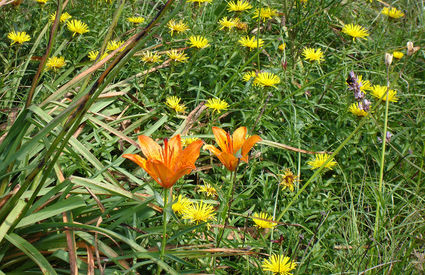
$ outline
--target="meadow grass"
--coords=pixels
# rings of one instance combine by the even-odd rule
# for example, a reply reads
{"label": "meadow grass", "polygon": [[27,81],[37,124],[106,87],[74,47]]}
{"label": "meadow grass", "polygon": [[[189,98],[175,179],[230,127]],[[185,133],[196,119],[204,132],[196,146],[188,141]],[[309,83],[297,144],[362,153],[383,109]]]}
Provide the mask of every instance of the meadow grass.
{"label": "meadow grass", "polygon": [[[328,0],[208,1],[74,0],[0,1],[0,273],[15,274],[290,274],[422,274],[425,268],[424,209],[425,137],[424,102],[425,74],[425,5],[424,1]],[[231,3],[244,7],[245,11],[230,11]]]}

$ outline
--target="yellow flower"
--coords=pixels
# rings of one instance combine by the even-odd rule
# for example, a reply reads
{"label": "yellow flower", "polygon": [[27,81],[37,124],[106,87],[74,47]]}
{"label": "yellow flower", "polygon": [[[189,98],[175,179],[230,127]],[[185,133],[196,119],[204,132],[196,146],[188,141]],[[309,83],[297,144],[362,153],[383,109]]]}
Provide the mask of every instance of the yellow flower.
{"label": "yellow flower", "polygon": [[47,4],[45,3],[49,0],[35,0],[40,4]]}
{"label": "yellow flower", "polygon": [[186,138],[182,138],[181,143],[182,141],[182,145],[183,147],[187,146],[196,141],[200,139],[196,137],[184,137]]}
{"label": "yellow flower", "polygon": [[208,183],[203,184],[205,185],[199,187],[199,191],[207,194],[207,196],[216,196],[217,194],[217,192],[215,188]]}
{"label": "yellow flower", "polygon": [[277,224],[277,223],[272,221],[272,218],[269,214],[261,212],[260,214],[256,213],[253,214],[253,218],[252,218],[256,225],[257,226],[260,228],[264,228],[264,229],[268,228],[272,228],[276,226]]}
{"label": "yellow flower", "polygon": [[[373,96],[379,99],[382,98],[383,101],[386,101],[387,94],[386,96],[387,87],[386,86],[374,85],[372,88],[371,92],[372,96]],[[391,102],[397,102],[398,100],[397,95],[397,91],[393,90],[390,89],[388,92],[388,100]]]}
{"label": "yellow flower", "polygon": [[173,196],[173,200],[175,201],[172,205],[172,210],[177,213],[181,215],[182,215],[184,211],[192,205],[192,203],[188,198],[184,197],[181,195],[179,195],[176,202],[176,198],[177,197]]}
{"label": "yellow flower", "polygon": [[187,62],[188,57],[187,56],[184,52],[176,50],[171,50],[166,52],[167,56],[172,60],[178,62]]}
{"label": "yellow flower", "polygon": [[210,3],[213,1],[211,0],[187,0],[187,2],[196,3],[198,3],[200,5],[202,3]]}
{"label": "yellow flower", "polygon": [[128,22],[136,24],[140,24],[144,22],[146,20],[142,17],[129,17],[127,18]]}
{"label": "yellow flower", "polygon": [[393,54],[394,58],[399,59],[401,59],[404,55],[402,52],[398,51],[394,51]]}
{"label": "yellow flower", "polygon": [[321,61],[324,61],[323,53],[321,50],[321,49],[308,48],[304,48],[302,53],[306,61],[316,61],[320,64]]}
{"label": "yellow flower", "polygon": [[64,57],[50,57],[47,61],[46,65],[47,69],[54,69],[52,70],[56,71],[61,68],[65,65],[65,61]]}
{"label": "yellow flower", "polygon": [[177,113],[182,112],[182,113],[185,112],[186,107],[182,104],[180,104],[181,99],[179,97],[175,96],[170,96],[166,98],[166,102],[165,104],[169,107],[175,110]]}
{"label": "yellow flower", "polygon": [[[108,42],[107,46],[107,50],[109,51],[113,51],[117,49],[123,45],[124,43],[125,42],[121,41],[112,40]],[[124,47],[119,50],[120,52],[124,50],[126,48]]]}
{"label": "yellow flower", "polygon": [[[311,160],[306,163],[312,168],[309,168],[313,170],[318,168],[322,166],[330,157],[330,155],[326,154],[315,154],[315,155],[314,159]],[[336,165],[338,163],[332,160],[328,162],[324,167],[329,169],[332,170],[332,167]]]}
{"label": "yellow flower", "polygon": [[244,0],[238,0],[237,2],[233,1],[229,2],[228,5],[228,11],[230,11],[241,12],[252,8],[252,7],[249,2],[248,2]]}
{"label": "yellow flower", "polygon": [[250,48],[250,50],[260,47],[261,47],[264,45],[264,41],[262,39],[258,39],[258,42],[255,36],[251,37],[250,39],[249,36],[245,36],[247,37],[243,37],[239,40],[238,41],[242,46]]}
{"label": "yellow flower", "polygon": [[198,224],[201,222],[206,222],[211,221],[216,219],[213,206],[209,204],[207,204],[201,201],[201,202],[192,204],[185,209],[183,211],[183,219],[188,219],[191,223],[195,223]]}
{"label": "yellow flower", "polygon": [[358,77],[358,81],[360,84],[360,90],[365,93],[367,92],[365,91],[370,91],[372,88],[371,84],[369,80],[364,80],[362,79],[362,75],[359,75]]}
{"label": "yellow flower", "polygon": [[281,182],[278,184],[281,185],[283,190],[287,188],[289,188],[292,193],[294,190],[294,185],[296,181],[300,181],[296,178],[298,178],[298,176],[295,176],[289,168],[284,171],[284,174],[280,174],[279,176],[281,177]]}
{"label": "yellow flower", "polygon": [[[91,50],[88,54],[89,59],[92,61],[96,60],[97,56],[99,55],[99,51],[95,50],[97,51],[94,50],[92,52]],[[106,52],[98,59],[100,60],[104,59],[108,54]]]}
{"label": "yellow flower", "polygon": [[170,30],[171,36],[173,36],[174,32],[181,33],[186,31],[190,29],[189,28],[181,19],[177,24],[174,20],[170,20],[167,25]]}
{"label": "yellow flower", "polygon": [[255,79],[256,84],[260,86],[275,87],[276,84],[280,83],[280,78],[276,75],[272,73],[268,72],[262,72],[258,73]]}
{"label": "yellow flower", "polygon": [[200,48],[205,48],[209,46],[208,41],[205,37],[199,36],[190,36],[189,39],[192,48],[193,47]]}
{"label": "yellow flower", "polygon": [[223,100],[215,98],[211,99],[208,99],[206,104],[204,105],[207,107],[214,110],[214,112],[220,113],[223,110],[227,110],[229,106],[228,103]]}
{"label": "yellow flower", "polygon": [[250,71],[243,74],[243,79],[246,83],[247,82],[251,80],[251,78],[255,78],[257,75],[256,71]]}
{"label": "yellow flower", "polygon": [[366,116],[368,113],[359,107],[359,105],[355,103],[351,104],[353,105],[350,105],[349,110],[351,113],[357,116],[362,117]]}
{"label": "yellow flower", "polygon": [[360,25],[348,24],[349,25],[344,25],[343,29],[342,27],[342,32],[352,37],[353,37],[353,41],[355,41],[355,38],[360,38],[367,39],[366,36],[369,36],[369,34],[367,30],[361,26]]}
{"label": "yellow flower", "polygon": [[90,31],[89,30],[87,24],[84,23],[79,20],[72,20],[67,22],[67,27],[69,31],[73,32],[73,36],[78,33],[79,34],[83,34]]}
{"label": "yellow flower", "polygon": [[383,14],[392,18],[398,19],[399,18],[403,17],[405,15],[402,11],[397,9],[393,7],[390,10],[388,7],[384,7],[381,12]]}
{"label": "yellow flower", "polygon": [[290,273],[297,265],[295,262],[291,261],[289,257],[281,255],[277,255],[273,254],[269,259],[265,259],[263,262],[262,267],[264,271],[270,271],[274,273],[272,274],[287,275],[291,275],[291,273]]}
{"label": "yellow flower", "polygon": [[278,49],[282,51],[286,48],[286,43],[283,43],[279,45]]}
{"label": "yellow flower", "polygon": [[12,41],[11,45],[16,44],[14,43],[22,44],[25,42],[30,41],[31,38],[30,37],[26,32],[17,32],[13,31],[9,33],[7,37]]}
{"label": "yellow flower", "polygon": [[142,57],[141,58],[143,62],[148,63],[152,63],[161,62],[161,57],[155,52],[146,51],[142,53]]}
{"label": "yellow flower", "polygon": [[256,9],[254,13],[253,19],[254,18],[258,18],[258,17],[263,20],[263,22],[267,20],[265,19],[270,19],[273,17],[278,15],[277,11],[276,9],[272,9],[268,7],[266,8]]}
{"label": "yellow flower", "polygon": [[[60,22],[63,23],[69,19],[73,17],[68,13],[66,12],[64,13],[62,13],[60,18]],[[55,12],[50,15],[50,21],[54,21],[56,17],[56,12]]]}
{"label": "yellow flower", "polygon": [[228,20],[227,17],[223,17],[223,18],[219,20],[219,24],[221,25],[220,30],[223,30],[224,28],[228,28],[228,30],[229,30],[236,26],[239,20],[237,19],[232,19]]}
{"label": "yellow flower", "polygon": [[309,0],[300,0],[300,2],[306,4],[308,1]]}

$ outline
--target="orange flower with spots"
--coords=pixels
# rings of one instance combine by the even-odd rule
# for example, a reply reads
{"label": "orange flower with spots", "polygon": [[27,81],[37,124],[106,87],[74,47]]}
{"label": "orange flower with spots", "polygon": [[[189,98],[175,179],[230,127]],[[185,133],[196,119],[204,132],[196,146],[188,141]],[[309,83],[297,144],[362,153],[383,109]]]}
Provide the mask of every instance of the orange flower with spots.
{"label": "orange flower with spots", "polygon": [[136,154],[124,154],[123,157],[131,160],[141,167],[160,185],[164,188],[169,188],[173,186],[179,178],[191,172],[195,168],[195,162],[198,158],[203,142],[200,140],[194,141],[183,150],[182,148],[181,135],[176,135],[169,140],[164,138],[164,146],[162,147],[151,138],[143,135],[142,135],[138,137],[138,140],[142,151],[146,159]]}
{"label": "orange flower with spots", "polygon": [[235,171],[239,162],[239,159],[247,163],[248,163],[248,154],[252,147],[258,142],[262,140],[258,135],[253,135],[246,139],[247,129],[246,127],[241,127],[235,130],[232,136],[226,132],[222,129],[217,127],[212,127],[212,130],[215,137],[217,143],[221,150],[211,145],[205,145],[204,149],[208,150],[214,154],[226,168],[230,171]]}

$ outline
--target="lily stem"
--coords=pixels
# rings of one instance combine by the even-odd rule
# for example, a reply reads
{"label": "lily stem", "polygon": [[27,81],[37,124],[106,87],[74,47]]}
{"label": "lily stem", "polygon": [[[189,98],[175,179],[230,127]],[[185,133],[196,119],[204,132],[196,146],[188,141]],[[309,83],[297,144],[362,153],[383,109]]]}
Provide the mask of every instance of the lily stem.
{"label": "lily stem", "polygon": [[[168,190],[164,188],[163,208],[163,232],[161,248],[160,257],[161,260],[164,260],[165,250],[166,245],[167,241],[167,215],[168,195]],[[159,275],[161,271],[161,269],[159,266],[157,274]],[[171,194],[171,189],[170,192]]]}
{"label": "lily stem", "polygon": [[229,215],[230,210],[233,199],[234,188],[236,180],[237,170],[238,164],[239,166],[240,159],[238,159],[238,162],[236,168],[232,173],[232,180],[230,181],[230,185],[229,187],[227,197],[226,195],[227,205],[224,207],[221,218],[221,222],[223,226],[220,229],[217,241],[217,247],[219,247],[224,233],[225,228],[227,225],[227,219]]}

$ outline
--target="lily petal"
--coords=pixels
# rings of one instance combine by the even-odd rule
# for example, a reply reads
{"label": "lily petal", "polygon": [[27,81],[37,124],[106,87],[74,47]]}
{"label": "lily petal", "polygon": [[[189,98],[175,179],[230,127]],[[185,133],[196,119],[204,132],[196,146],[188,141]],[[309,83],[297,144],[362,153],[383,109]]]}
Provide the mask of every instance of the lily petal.
{"label": "lily petal", "polygon": [[241,148],[245,141],[245,137],[247,133],[247,128],[243,126],[244,127],[239,127],[239,128],[235,130],[232,136],[233,142],[233,153],[236,154]]}
{"label": "lily petal", "polygon": [[194,167],[193,170],[195,167],[195,162],[198,158],[200,153],[200,150],[203,144],[203,140],[197,140],[188,145],[181,153],[177,162],[179,166],[183,166],[190,165]]}
{"label": "lily petal", "polygon": [[239,162],[237,157],[236,157],[232,154],[224,152],[219,153],[221,154],[216,155],[217,157],[224,166],[230,171],[235,171]]}
{"label": "lily petal", "polygon": [[246,140],[242,147],[242,152],[241,150],[242,158],[241,158],[244,162],[248,162],[248,154],[252,147],[258,142],[262,140],[258,135],[253,135]]}
{"label": "lily petal", "polygon": [[145,169],[146,167],[146,159],[145,159],[140,156],[136,154],[125,154],[121,156],[128,159],[129,159],[137,164],[142,168]]}
{"label": "lily petal", "polygon": [[229,152],[228,142],[227,137],[227,132],[222,129],[218,127],[212,127],[212,130],[215,137],[217,143],[223,152]]}
{"label": "lily petal", "polygon": [[[147,170],[147,171],[155,181],[162,186],[162,187],[167,188],[171,187],[175,182],[171,182],[170,180],[173,176],[173,172],[166,166],[160,161],[156,160],[148,160],[146,164]],[[148,172],[150,171],[151,173]]]}
{"label": "lily petal", "polygon": [[141,135],[137,137],[142,151],[145,156],[147,159],[151,159],[162,160],[162,156],[161,153],[162,149],[160,145],[155,142],[152,138],[142,135]]}

